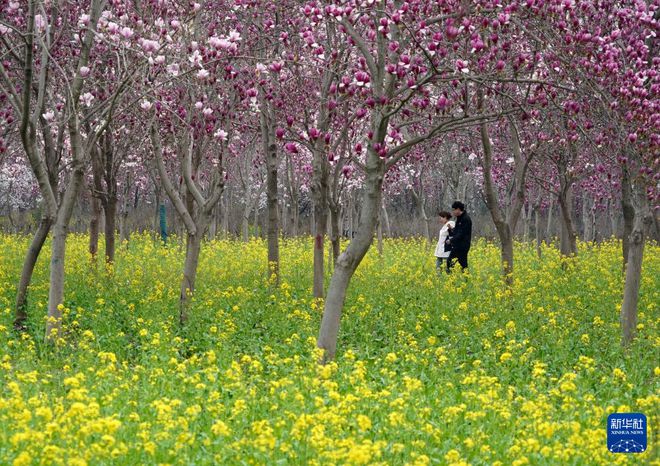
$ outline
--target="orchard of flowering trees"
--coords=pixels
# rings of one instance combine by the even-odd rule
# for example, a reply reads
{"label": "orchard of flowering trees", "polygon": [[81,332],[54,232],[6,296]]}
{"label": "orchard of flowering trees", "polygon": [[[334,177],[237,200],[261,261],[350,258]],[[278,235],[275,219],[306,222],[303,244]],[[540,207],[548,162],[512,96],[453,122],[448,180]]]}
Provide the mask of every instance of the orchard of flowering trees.
{"label": "orchard of flowering trees", "polygon": [[461,198],[481,224],[477,230],[497,241],[507,284],[515,277],[514,237],[543,241],[557,235],[563,256],[577,255],[576,240],[621,236],[625,284],[620,311],[622,342],[627,345],[635,335],[645,242],[658,234],[660,126],[660,56],[657,37],[660,6],[649,1],[546,0],[502,1],[492,0],[182,1],[160,0],[138,1],[110,0],[64,1],[0,0],[0,211],[5,229],[33,234],[17,287],[15,328],[22,329],[30,311],[28,290],[42,246],[51,235],[46,341],[55,341],[61,333],[66,290],[66,246],[70,231],[89,231],[89,255],[95,260],[102,229],[106,262],[114,263],[118,229],[122,245],[130,245],[130,231],[174,227],[184,245],[178,316],[181,326],[189,320],[204,239],[230,234],[247,241],[253,233],[267,238],[268,256],[262,267],[276,287],[281,276],[279,246],[284,236],[310,235],[309,248],[313,250],[313,297],[325,298],[317,343],[328,361],[335,356],[341,315],[351,280],[376,237],[420,233],[431,240],[437,234],[436,211]]}

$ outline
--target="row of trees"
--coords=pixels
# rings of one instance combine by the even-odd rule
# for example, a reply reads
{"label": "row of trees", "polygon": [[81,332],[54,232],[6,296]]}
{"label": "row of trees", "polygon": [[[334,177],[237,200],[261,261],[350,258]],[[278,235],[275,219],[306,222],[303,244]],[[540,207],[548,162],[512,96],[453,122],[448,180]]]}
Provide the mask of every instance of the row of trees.
{"label": "row of trees", "polygon": [[[214,2],[132,2],[97,0],[73,2],[28,0],[2,2],[0,84],[2,173],[31,173],[40,198],[42,217],[25,260],[16,302],[16,326],[21,329],[27,316],[27,291],[36,260],[48,233],[53,233],[46,340],[53,341],[61,330],[66,237],[74,206],[86,184],[92,194],[90,252],[96,255],[100,213],[104,213],[107,260],[113,261],[117,212],[128,212],[133,187],[153,186],[157,201],[167,196],[186,232],[186,253],[180,296],[180,321],[185,324],[194,287],[201,244],[218,211],[228,211],[226,186],[239,186],[244,196],[243,232],[262,195],[266,201],[269,274],[278,282],[281,192],[297,207],[303,193],[312,200],[315,297],[326,297],[318,344],[330,359],[334,356],[341,313],[350,280],[370,246],[378,226],[388,222],[386,199],[411,191],[422,219],[430,219],[428,192],[440,181],[456,189],[466,176],[479,186],[501,242],[503,272],[508,279],[514,271],[513,234],[525,209],[546,209],[555,201],[562,216],[561,252],[576,254],[576,229],[572,213],[574,188],[590,193],[596,208],[620,199],[624,220],[625,293],[621,313],[624,344],[633,338],[644,245],[658,201],[658,99],[660,59],[655,54],[658,7],[642,1],[533,0],[504,3],[496,1],[348,0],[325,2],[238,0]],[[349,245],[339,251],[340,212],[357,192],[358,219]],[[333,272],[327,292],[323,287],[325,237],[333,239]],[[299,209],[289,209],[296,226]]]}
{"label": "row of trees", "polygon": [[[424,167],[422,190],[413,183],[397,180],[399,187],[384,186],[389,192],[384,196],[379,227],[383,237],[428,237],[429,242],[436,241],[438,228],[436,213],[440,210],[446,210],[455,198],[465,201],[474,220],[475,235],[494,240],[497,234],[485,202],[482,180],[477,173],[466,171],[463,165],[454,169],[461,172],[457,186],[451,186],[447,168],[452,166],[445,163],[441,170],[428,174]],[[115,222],[116,232],[108,231],[109,236],[117,235],[115,242],[128,244],[134,232],[148,232],[155,238],[160,235],[161,205],[165,214],[165,233],[180,237],[185,227],[167,198],[158,195],[159,186],[154,184],[125,186],[120,179],[118,186],[117,212]],[[207,233],[208,238],[232,238],[241,241],[264,237],[266,198],[263,190],[251,197],[247,197],[240,182],[232,178],[230,171],[221,198],[214,211]],[[590,242],[621,236],[623,225],[620,200],[615,190],[610,196],[601,199],[587,186],[590,182],[576,184],[573,191],[573,220],[576,233],[583,241]],[[533,179],[528,187],[526,203],[514,235],[524,241],[551,241],[560,235],[562,219],[554,192],[532,191],[535,186]],[[0,209],[0,231],[27,235],[37,227],[40,218],[39,199],[34,193],[33,177],[28,173],[24,186],[7,174],[7,188],[0,187],[5,200]],[[290,238],[311,235],[313,228],[313,211],[310,193],[306,183],[290,186],[289,182],[301,182],[300,177],[291,180],[284,178],[280,184],[278,194],[281,238]],[[94,232],[97,224],[100,232],[105,232],[105,219],[89,184],[92,180],[88,178],[88,184],[79,197],[72,216],[70,232]],[[338,231],[337,235],[350,239],[357,226],[360,207],[360,189],[344,188],[340,193]],[[90,245],[92,255],[99,253],[98,237]],[[651,238],[658,240],[658,230],[655,224],[651,231]],[[292,189],[298,194],[297,204],[289,197]]]}

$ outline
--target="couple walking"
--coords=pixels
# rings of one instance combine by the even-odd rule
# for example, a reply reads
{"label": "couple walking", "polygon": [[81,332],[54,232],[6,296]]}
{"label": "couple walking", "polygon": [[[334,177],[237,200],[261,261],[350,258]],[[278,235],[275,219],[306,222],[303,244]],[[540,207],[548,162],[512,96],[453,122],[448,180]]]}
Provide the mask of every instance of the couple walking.
{"label": "couple walking", "polygon": [[465,210],[465,206],[461,201],[456,201],[451,205],[453,216],[457,218],[455,222],[451,220],[452,214],[445,211],[439,212],[439,220],[441,227],[439,234],[439,239],[435,250],[436,264],[436,270],[440,271],[444,261],[446,264],[446,270],[448,274],[457,260],[462,269],[468,269],[468,254],[471,244],[472,226],[472,222],[469,216]]}

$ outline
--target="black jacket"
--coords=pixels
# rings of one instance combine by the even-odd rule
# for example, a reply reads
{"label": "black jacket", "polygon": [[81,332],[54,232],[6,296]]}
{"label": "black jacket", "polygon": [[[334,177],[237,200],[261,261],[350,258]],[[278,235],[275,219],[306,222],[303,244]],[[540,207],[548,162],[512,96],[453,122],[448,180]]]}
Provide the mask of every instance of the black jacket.
{"label": "black jacket", "polygon": [[450,243],[453,252],[457,253],[469,251],[471,244],[472,226],[472,222],[467,212],[463,212],[463,214],[457,218],[454,228],[449,231]]}

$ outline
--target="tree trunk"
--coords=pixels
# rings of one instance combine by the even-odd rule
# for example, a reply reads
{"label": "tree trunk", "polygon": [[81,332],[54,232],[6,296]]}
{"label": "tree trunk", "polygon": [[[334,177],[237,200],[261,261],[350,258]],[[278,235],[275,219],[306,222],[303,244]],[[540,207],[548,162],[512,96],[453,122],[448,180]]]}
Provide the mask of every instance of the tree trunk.
{"label": "tree trunk", "polygon": [[623,301],[621,308],[620,315],[622,334],[622,343],[625,347],[632,341],[635,335],[637,324],[637,309],[639,297],[639,291],[641,280],[642,265],[645,242],[653,222],[652,213],[648,201],[645,187],[641,179],[632,184],[635,203],[634,225],[630,237]]}
{"label": "tree trunk", "polygon": [[336,352],[337,340],[341,315],[345,301],[346,293],[350,280],[372,243],[381,204],[383,175],[382,176],[383,163],[377,154],[370,151],[368,156],[366,177],[364,187],[363,203],[358,231],[345,250],[337,259],[329,287],[317,343],[318,347],[324,350],[324,362],[333,359]]}
{"label": "tree trunk", "polygon": [[[618,217],[615,213],[616,209],[613,206],[613,201],[609,199],[608,204],[608,213],[610,224],[611,232],[610,237],[618,237],[618,232],[617,221]],[[623,256],[624,267],[625,266],[626,258],[627,257]]]}
{"label": "tree trunk", "polygon": [[217,233],[218,217],[217,206],[211,210],[210,218],[211,218],[208,231],[208,237],[209,241],[211,241],[215,239]]}
{"label": "tree trunk", "polygon": [[392,237],[391,227],[389,217],[385,203],[383,203],[382,208],[381,215],[382,213],[382,219],[384,223],[386,237],[390,238]]}
{"label": "tree trunk", "polygon": [[559,195],[559,201],[561,217],[561,224],[560,247],[561,254],[565,257],[575,256],[577,252],[576,234],[572,217],[573,199],[572,190],[569,184],[567,184],[561,187]]}
{"label": "tree trunk", "polygon": [[91,206],[90,232],[89,247],[89,252],[93,261],[95,261],[98,252],[99,232],[99,225],[101,213],[101,203],[99,199],[95,196],[92,189]]}
{"label": "tree trunk", "polygon": [[116,220],[118,198],[114,195],[109,195],[106,204],[104,205],[105,227],[105,251],[106,263],[110,264],[114,262],[115,250]]}
{"label": "tree trunk", "polygon": [[[265,231],[268,229],[263,227],[266,225],[261,225],[261,229],[259,223],[259,209],[255,207],[253,214],[254,234],[254,238],[257,239],[261,237],[261,238],[265,238]],[[268,219],[264,219],[265,222]]]}
{"label": "tree trunk", "polygon": [[23,266],[20,281],[18,285],[15,309],[15,313],[14,328],[21,331],[25,330],[25,324],[28,316],[27,312],[28,302],[28,289],[37,260],[44,244],[51,226],[51,222],[45,215],[42,219],[29,247]]}
{"label": "tree trunk", "polygon": [[279,229],[278,206],[278,162],[274,122],[270,112],[269,104],[263,101],[261,111],[261,122],[262,140],[266,156],[267,168],[267,196],[268,220],[267,227],[268,261],[269,279],[273,280],[274,286],[279,286]]}
{"label": "tree trunk", "polygon": [[510,228],[508,224],[505,223],[498,228],[497,229],[501,243],[502,253],[501,251],[502,268],[507,284],[512,285],[512,280],[511,275],[513,271],[514,258],[513,253],[513,236]]}
{"label": "tree trunk", "polygon": [[119,226],[120,245],[124,243],[129,241],[130,237],[129,233],[128,216],[128,210],[124,208],[121,210]]}
{"label": "tree trunk", "polygon": [[536,245],[537,255],[540,260],[542,253],[542,247],[541,218],[540,203],[535,205],[534,209],[535,217],[535,231]]}
{"label": "tree trunk", "polygon": [[592,203],[592,207],[590,210],[590,241],[593,242],[599,241],[598,234],[597,224],[596,209],[594,203]]}
{"label": "tree trunk", "polygon": [[347,234],[349,241],[352,240],[353,236],[354,228],[354,211],[352,195],[349,200],[348,207],[349,220],[348,223],[349,225]]}
{"label": "tree trunk", "polygon": [[195,235],[187,234],[186,241],[186,253],[184,265],[183,275],[180,292],[179,320],[182,325],[186,323],[188,319],[190,303],[195,287],[195,283],[201,247],[201,242],[205,229],[198,225],[198,229]]}
{"label": "tree trunk", "polygon": [[283,237],[290,236],[289,227],[290,220],[289,209],[283,202],[278,209],[278,215],[281,220],[281,233]]}
{"label": "tree trunk", "polygon": [[590,229],[591,225],[590,224],[590,211],[587,198],[586,200],[586,195],[582,195],[582,215],[583,231],[582,229],[583,237],[583,241],[587,242],[590,241],[591,232]]}
{"label": "tree trunk", "polygon": [[[53,235],[51,251],[48,311],[45,339],[47,343],[55,343],[61,336],[61,312],[60,305],[63,304],[64,294],[65,260],[65,250],[69,224],[84,175],[84,166],[82,160],[74,157],[72,175],[62,200],[53,229]],[[75,153],[82,151],[79,133],[72,137],[72,146],[79,145],[71,150]]]}
{"label": "tree trunk", "polygon": [[330,210],[331,226],[331,236],[333,263],[333,268],[340,254],[340,239],[341,235],[340,226],[340,216],[339,207]]}
{"label": "tree trunk", "polygon": [[[120,215],[120,244],[124,244],[124,242],[128,242],[130,239],[129,216],[130,208],[130,202],[128,194],[129,193],[127,188],[125,191],[125,196],[123,204]],[[136,186],[135,197],[135,204],[137,204],[137,198],[138,190]]]}
{"label": "tree trunk", "polygon": [[268,198],[267,202],[268,206],[268,228],[267,233],[268,251],[269,277],[274,279],[275,284],[279,286],[279,223],[278,214],[277,161],[276,148],[273,144],[271,153],[269,155],[268,182]]}
{"label": "tree trunk", "polygon": [[228,239],[229,235],[229,212],[228,210],[229,202],[227,198],[231,195],[228,192],[223,198],[221,202],[222,207],[221,211],[222,217],[222,223],[223,239]]}
{"label": "tree trunk", "polygon": [[[502,272],[508,285],[512,285],[512,274],[514,266],[513,261],[513,231],[524,202],[524,191],[519,198],[515,198],[513,202],[517,205],[512,208],[513,212],[511,222],[513,226],[505,219],[504,212],[500,206],[497,191],[493,180],[492,171],[492,158],[493,160],[492,148],[486,123],[481,123],[480,128],[481,139],[483,150],[482,166],[484,177],[484,191],[486,204],[490,213],[501,243],[501,254]],[[517,159],[515,164],[520,165]],[[515,172],[519,171],[518,165]]]}
{"label": "tree trunk", "polygon": [[524,242],[526,243],[530,241],[530,235],[533,213],[533,207],[531,203],[527,206],[527,209],[522,209],[525,214],[524,224],[523,237]]}
{"label": "tree trunk", "polygon": [[[14,233],[18,233],[13,216],[13,210],[11,204],[8,204],[8,213],[7,217],[9,221],[10,225],[10,232]],[[12,188],[10,184],[9,189],[10,191]]]}
{"label": "tree trunk", "polygon": [[377,249],[378,253],[382,258],[383,252],[383,232],[382,223],[378,217],[377,224],[377,229],[376,227],[377,233]]}
{"label": "tree trunk", "polygon": [[623,218],[623,231],[622,242],[623,264],[622,270],[625,273],[630,251],[630,240],[634,225],[635,215],[635,208],[632,201],[632,189],[629,170],[625,163],[622,167],[621,192],[621,202]]}
{"label": "tree trunk", "polygon": [[[313,210],[312,214],[313,218],[314,249],[313,262],[313,296],[321,299],[324,295],[324,273],[325,269],[324,265],[325,237],[328,229],[329,201],[328,197],[329,193],[329,166],[326,153],[320,140],[317,140],[314,152],[311,192],[313,203]],[[296,204],[296,211],[299,211]]]}
{"label": "tree trunk", "polygon": [[65,255],[66,239],[68,231],[67,224],[58,219],[53,229],[53,236],[51,250],[48,315],[46,326],[46,341],[52,343],[56,342],[61,336],[61,311],[60,306],[63,302],[64,288],[64,275],[65,271],[64,267]]}
{"label": "tree trunk", "polygon": [[553,234],[553,222],[552,224],[553,216],[554,202],[551,201],[548,207],[548,213],[546,229],[546,239],[550,244],[551,242],[553,237],[552,232]]}
{"label": "tree trunk", "polygon": [[298,207],[299,200],[297,195],[291,201],[290,211],[291,213],[291,236],[295,238],[299,233],[299,205]]}
{"label": "tree trunk", "polygon": [[420,207],[424,230],[424,234],[427,242],[429,246],[433,243],[433,239],[431,236],[430,230],[429,219],[426,212],[426,200],[423,196]]}
{"label": "tree trunk", "polygon": [[[242,236],[242,241],[244,242],[248,242],[249,240],[249,221],[250,209],[247,205],[243,213],[241,226]],[[255,227],[256,229],[256,224]]]}
{"label": "tree trunk", "polygon": [[323,205],[316,204],[314,208],[315,212],[314,258],[313,267],[313,294],[315,298],[320,298],[324,297],[324,251],[325,235],[327,228],[327,204]]}
{"label": "tree trunk", "polygon": [[[420,186],[420,190],[419,195],[413,188],[411,191],[412,196],[414,200],[416,206],[416,210],[422,222],[423,233],[422,233],[429,245],[432,243],[432,239],[430,235],[430,228],[427,215],[426,216],[425,204],[426,202],[422,186]],[[419,231],[414,231],[413,234],[416,235]]]}

